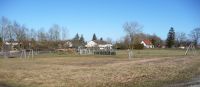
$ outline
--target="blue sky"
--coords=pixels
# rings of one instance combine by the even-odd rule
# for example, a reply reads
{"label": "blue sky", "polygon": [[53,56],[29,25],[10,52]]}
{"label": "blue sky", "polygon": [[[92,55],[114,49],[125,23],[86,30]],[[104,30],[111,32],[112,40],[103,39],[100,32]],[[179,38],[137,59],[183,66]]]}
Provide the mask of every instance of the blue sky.
{"label": "blue sky", "polygon": [[197,27],[200,27],[200,0],[0,0],[0,16],[4,16],[8,18],[13,21],[15,20],[21,24],[25,24],[29,28],[33,28],[37,30],[42,27],[46,29],[50,28],[53,24],[57,24],[68,28],[69,33],[68,37],[69,39],[75,36],[76,33],[83,34],[86,40],[91,40],[93,33],[97,33],[96,34],[98,38],[102,37],[105,39],[108,37],[114,39],[112,40],[117,40],[124,36],[125,34],[122,27],[125,22],[136,21],[143,26],[143,33],[153,34],[155,33],[163,39],[166,39],[167,34],[170,27],[174,27],[176,32],[184,32],[188,34],[191,30]]}

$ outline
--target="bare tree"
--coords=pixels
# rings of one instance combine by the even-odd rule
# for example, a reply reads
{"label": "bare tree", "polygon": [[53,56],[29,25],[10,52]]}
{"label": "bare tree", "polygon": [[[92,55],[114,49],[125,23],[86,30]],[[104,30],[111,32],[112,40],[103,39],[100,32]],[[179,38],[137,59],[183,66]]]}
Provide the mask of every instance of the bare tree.
{"label": "bare tree", "polygon": [[106,42],[110,43],[111,44],[113,42],[111,38],[108,37],[106,40]]}
{"label": "bare tree", "polygon": [[30,40],[34,40],[32,39],[37,40],[37,34],[35,30],[35,29],[32,28],[29,32],[30,37],[29,35]]}
{"label": "bare tree", "polygon": [[200,38],[200,28],[197,28],[193,29],[189,35],[190,35],[190,36],[193,40],[195,46],[197,46]]}
{"label": "bare tree", "polygon": [[24,25],[22,25],[20,30],[19,31],[19,36],[20,34],[19,41],[21,42],[23,50],[24,49],[28,49],[29,47],[29,42],[28,37],[29,37],[28,33],[29,29]]}
{"label": "bare tree", "polygon": [[15,31],[17,41],[22,42],[24,39],[25,41],[26,35],[26,28],[23,24],[23,26],[20,25],[16,22],[14,22],[14,33]]}
{"label": "bare tree", "polygon": [[8,37],[7,42],[8,40],[11,44],[10,45],[10,50],[14,50],[12,48],[13,43],[15,40],[15,33],[13,32],[14,28],[13,25],[9,24],[7,30],[6,36]]}
{"label": "bare tree", "polygon": [[38,32],[38,41],[43,42],[41,41],[46,41],[47,39],[45,31],[44,33],[44,28],[40,28]]}
{"label": "bare tree", "polygon": [[38,45],[41,49],[46,49],[50,47],[51,47],[53,46],[49,46],[50,41],[49,43],[48,40],[48,36],[49,38],[48,34],[44,31],[44,28],[40,28],[37,33]]}
{"label": "bare tree", "polygon": [[60,29],[59,25],[55,24],[49,29],[49,32],[50,40],[55,41],[61,40],[60,39]]}
{"label": "bare tree", "polygon": [[30,45],[31,49],[37,49],[36,46],[37,45],[36,42],[37,35],[34,29],[32,28],[29,32],[30,37],[29,35],[29,41],[32,43]]}
{"label": "bare tree", "polygon": [[20,25],[21,24],[19,24],[15,21],[13,24],[14,28],[14,32],[16,36],[16,38],[18,41],[22,39],[21,38],[22,30],[20,29],[22,29]]}
{"label": "bare tree", "polygon": [[133,49],[133,48],[131,45],[134,44],[134,35],[136,35],[136,34],[141,32],[141,30],[143,27],[136,22],[126,22],[123,26],[125,33],[126,31],[127,36],[129,36],[130,40],[130,44],[129,42],[130,46],[132,47],[129,48]]}
{"label": "bare tree", "polygon": [[[2,44],[1,48],[2,52],[6,52],[7,51],[12,50],[12,46],[13,42],[16,38],[16,35],[14,31],[15,29],[11,21],[8,21],[10,20],[5,17],[2,17],[0,21],[1,31],[1,35],[0,33],[2,41],[2,42],[1,46]],[[7,41],[11,43],[9,48],[4,46],[5,42],[6,41]],[[6,55],[3,56],[6,57]]]}
{"label": "bare tree", "polygon": [[176,41],[175,42],[177,47],[185,45],[184,44],[184,43],[187,39],[186,34],[183,32],[176,32],[176,37],[175,35]]}
{"label": "bare tree", "polygon": [[[1,24],[1,34],[2,42],[1,51],[4,53],[5,51],[4,44],[4,42],[6,38],[5,34],[6,36],[5,32],[7,28],[9,21],[6,17],[2,17],[0,22]],[[4,58],[8,57],[4,54]]]}
{"label": "bare tree", "polygon": [[63,27],[62,28],[62,40],[66,40],[67,38],[68,32],[67,28]]}
{"label": "bare tree", "polygon": [[1,34],[2,36],[1,35],[2,38],[3,43],[7,37],[7,34],[6,34],[9,23],[9,21],[6,17],[2,17],[0,22],[1,24]]}
{"label": "bare tree", "polygon": [[[22,49],[25,49],[26,47],[28,47],[28,43],[27,43],[28,42],[28,37],[30,36],[27,33],[28,32],[28,28],[25,27],[25,25],[23,25],[22,26],[16,22],[14,22],[14,24],[13,24],[14,28],[13,28],[14,30],[13,31],[15,34],[16,35],[16,39],[18,42],[21,43],[21,46],[18,47]],[[21,48],[22,47],[22,48]]]}
{"label": "bare tree", "polygon": [[49,37],[52,42],[54,38],[54,32],[53,28],[50,28],[49,31]]}

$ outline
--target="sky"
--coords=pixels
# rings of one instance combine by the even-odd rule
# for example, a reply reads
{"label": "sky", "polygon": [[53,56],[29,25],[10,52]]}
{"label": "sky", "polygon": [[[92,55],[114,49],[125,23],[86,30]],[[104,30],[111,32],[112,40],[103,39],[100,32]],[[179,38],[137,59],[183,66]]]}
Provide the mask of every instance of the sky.
{"label": "sky", "polygon": [[73,38],[76,33],[83,34],[83,35],[87,41],[91,40],[94,33],[96,34],[97,38],[103,37],[103,39],[111,38],[113,40],[118,40],[126,35],[123,29],[123,24],[126,22],[137,22],[143,27],[142,32],[149,34],[155,34],[159,36],[163,39],[166,39],[168,31],[169,31],[170,27],[174,27],[175,32],[183,32],[187,34],[194,28],[200,27],[200,0],[0,0],[0,17],[4,16],[12,21],[16,21],[21,24],[24,24],[26,27],[35,29],[36,30],[43,28],[47,31],[53,24],[57,24],[68,29],[68,36],[67,34],[68,39]]}

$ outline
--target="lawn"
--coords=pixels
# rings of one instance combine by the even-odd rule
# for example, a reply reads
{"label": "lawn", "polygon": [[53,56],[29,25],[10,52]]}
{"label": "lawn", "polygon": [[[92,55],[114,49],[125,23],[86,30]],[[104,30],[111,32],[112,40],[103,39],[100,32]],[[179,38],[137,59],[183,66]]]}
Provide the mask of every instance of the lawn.
{"label": "lawn", "polygon": [[159,87],[164,86],[175,83],[188,80],[195,76],[200,74],[200,59],[197,54],[195,57],[190,55],[186,56],[183,55],[186,50],[173,50],[167,49],[169,50],[159,49],[146,49],[144,50],[134,50],[134,57],[129,61],[128,58],[127,50],[123,50],[117,51],[117,55],[113,56],[93,55],[64,55],[66,54],[59,55],[55,53],[49,53],[38,55],[33,59],[22,59],[16,58],[0,59],[0,86],[11,87],[103,87],[101,86],[108,87]]}

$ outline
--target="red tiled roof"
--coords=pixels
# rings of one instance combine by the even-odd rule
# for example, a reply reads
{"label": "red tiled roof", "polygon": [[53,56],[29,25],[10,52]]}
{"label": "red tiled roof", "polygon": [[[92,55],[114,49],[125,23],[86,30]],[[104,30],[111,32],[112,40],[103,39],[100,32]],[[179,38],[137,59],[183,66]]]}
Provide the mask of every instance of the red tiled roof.
{"label": "red tiled roof", "polygon": [[147,45],[152,45],[152,42],[149,40],[143,40],[143,42]]}

